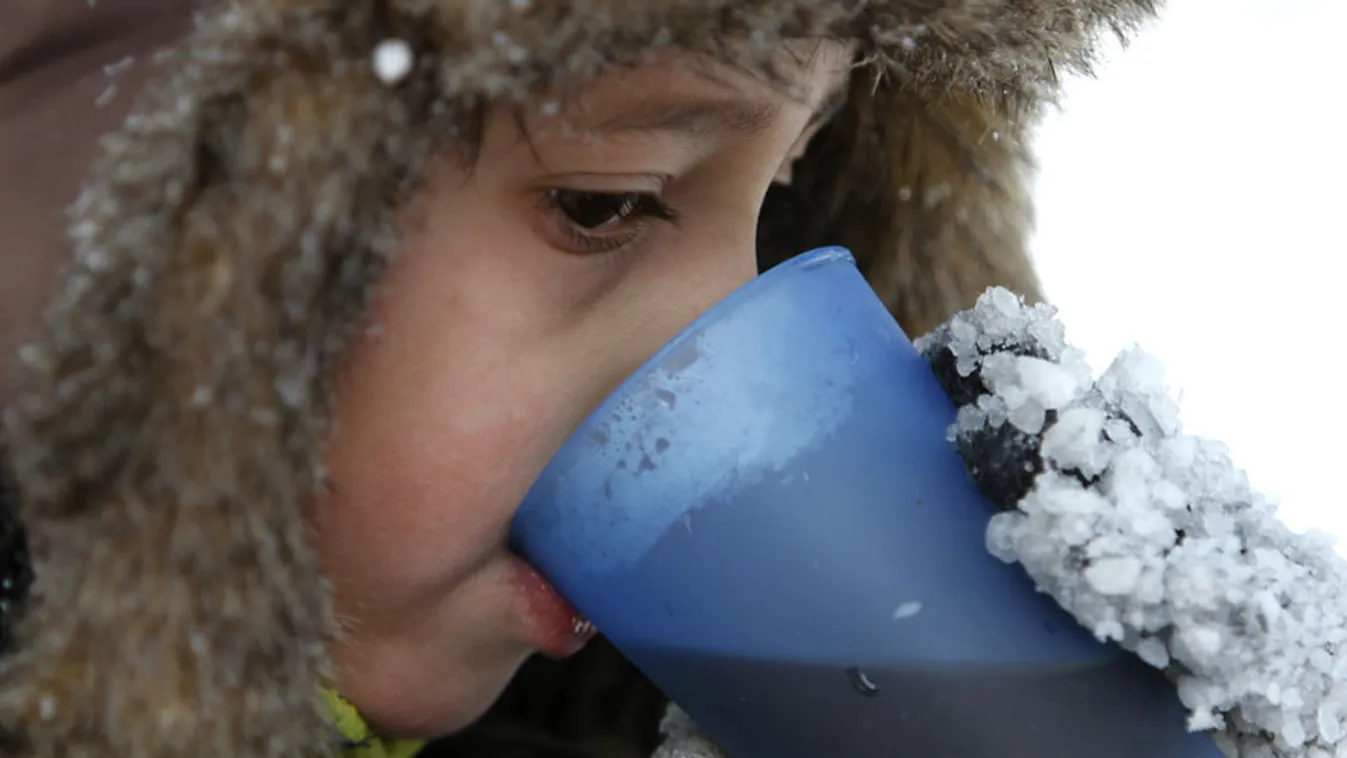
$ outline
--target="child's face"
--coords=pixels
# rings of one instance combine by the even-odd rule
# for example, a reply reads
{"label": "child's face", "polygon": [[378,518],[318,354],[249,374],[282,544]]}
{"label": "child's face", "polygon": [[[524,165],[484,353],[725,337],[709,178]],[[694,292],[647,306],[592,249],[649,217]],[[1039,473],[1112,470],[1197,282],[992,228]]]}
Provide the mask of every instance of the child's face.
{"label": "child's face", "polygon": [[393,733],[434,735],[464,727],[487,707],[530,653],[569,654],[580,644],[546,593],[530,592],[528,571],[505,546],[509,521],[532,481],[573,428],[634,368],[703,311],[755,275],[755,231],[761,202],[773,178],[786,178],[790,163],[845,84],[852,51],[838,42],[810,42],[794,49],[785,85],[724,65],[678,56],[594,81],[561,102],[537,101],[523,112],[523,126],[508,107],[487,112],[479,155],[471,168],[444,161],[431,172],[431,184],[409,211],[406,244],[373,310],[374,329],[354,345],[339,382],[338,423],[328,459],[335,491],[318,522],[320,560],[330,579],[345,640],[335,648],[339,687],[375,725]]}

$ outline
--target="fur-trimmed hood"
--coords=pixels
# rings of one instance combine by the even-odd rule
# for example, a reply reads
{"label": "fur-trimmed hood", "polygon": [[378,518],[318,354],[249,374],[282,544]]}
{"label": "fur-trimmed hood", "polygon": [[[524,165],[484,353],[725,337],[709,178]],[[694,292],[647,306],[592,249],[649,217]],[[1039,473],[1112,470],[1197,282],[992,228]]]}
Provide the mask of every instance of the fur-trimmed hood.
{"label": "fur-trimmed hood", "polygon": [[[1040,297],[1024,243],[1031,224],[1029,131],[1065,73],[1086,70],[1099,33],[1125,34],[1153,12],[1154,0],[231,0],[204,15],[124,127],[111,136],[72,212],[73,263],[39,340],[21,350],[22,380],[5,426],[36,581],[0,670],[0,723],[31,755],[103,758],[188,756],[296,758],[332,743],[317,698],[333,623],[307,527],[322,485],[332,371],[397,246],[394,211],[418,185],[427,157],[462,138],[471,109],[485,100],[518,98],[666,45],[718,53],[725,38],[745,39],[764,57],[788,37],[828,35],[856,40],[866,63],[853,74],[851,99],[795,168],[793,185],[774,189],[762,214],[759,251],[764,267],[820,243],[847,245],[909,335],[924,334],[993,284]],[[408,78],[390,87],[371,70],[373,49],[394,37],[409,42],[417,62]]]}

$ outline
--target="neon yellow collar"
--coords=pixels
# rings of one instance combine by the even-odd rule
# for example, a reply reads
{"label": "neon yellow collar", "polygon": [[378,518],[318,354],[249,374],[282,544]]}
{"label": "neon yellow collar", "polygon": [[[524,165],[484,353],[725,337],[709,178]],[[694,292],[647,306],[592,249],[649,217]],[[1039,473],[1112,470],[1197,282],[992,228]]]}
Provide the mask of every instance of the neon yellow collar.
{"label": "neon yellow collar", "polygon": [[330,714],[337,729],[348,744],[342,751],[343,758],[412,758],[426,743],[420,740],[394,740],[381,737],[373,732],[352,704],[334,691],[324,687],[322,693],[324,703]]}

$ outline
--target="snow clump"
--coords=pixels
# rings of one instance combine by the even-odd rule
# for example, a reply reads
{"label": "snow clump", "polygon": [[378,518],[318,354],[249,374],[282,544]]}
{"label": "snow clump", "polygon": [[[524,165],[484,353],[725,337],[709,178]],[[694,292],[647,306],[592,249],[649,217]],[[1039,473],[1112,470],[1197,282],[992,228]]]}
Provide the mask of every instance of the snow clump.
{"label": "snow clump", "polygon": [[977,484],[997,508],[986,533],[988,550],[1004,561],[1020,563],[1037,584],[1100,639],[1114,641],[1168,675],[1189,713],[1189,729],[1210,731],[1226,754],[1240,758],[1325,758],[1347,754],[1347,566],[1324,534],[1295,534],[1276,516],[1274,504],[1253,490],[1222,444],[1185,435],[1158,362],[1135,348],[1124,352],[1095,379],[1079,351],[1068,344],[1054,308],[1028,304],[1005,289],[993,288],[968,310],[916,343],[961,409],[949,432]]}

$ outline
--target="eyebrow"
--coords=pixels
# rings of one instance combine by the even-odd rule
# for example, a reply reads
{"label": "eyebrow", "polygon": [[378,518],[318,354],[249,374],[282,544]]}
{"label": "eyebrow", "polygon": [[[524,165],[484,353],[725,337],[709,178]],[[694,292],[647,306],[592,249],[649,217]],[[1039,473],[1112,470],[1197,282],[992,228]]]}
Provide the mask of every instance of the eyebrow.
{"label": "eyebrow", "polygon": [[780,109],[777,104],[767,101],[744,102],[740,100],[718,99],[685,99],[649,98],[593,125],[595,131],[612,132],[645,133],[658,132],[697,137],[721,137],[729,135],[752,135],[762,133],[777,119]]}

